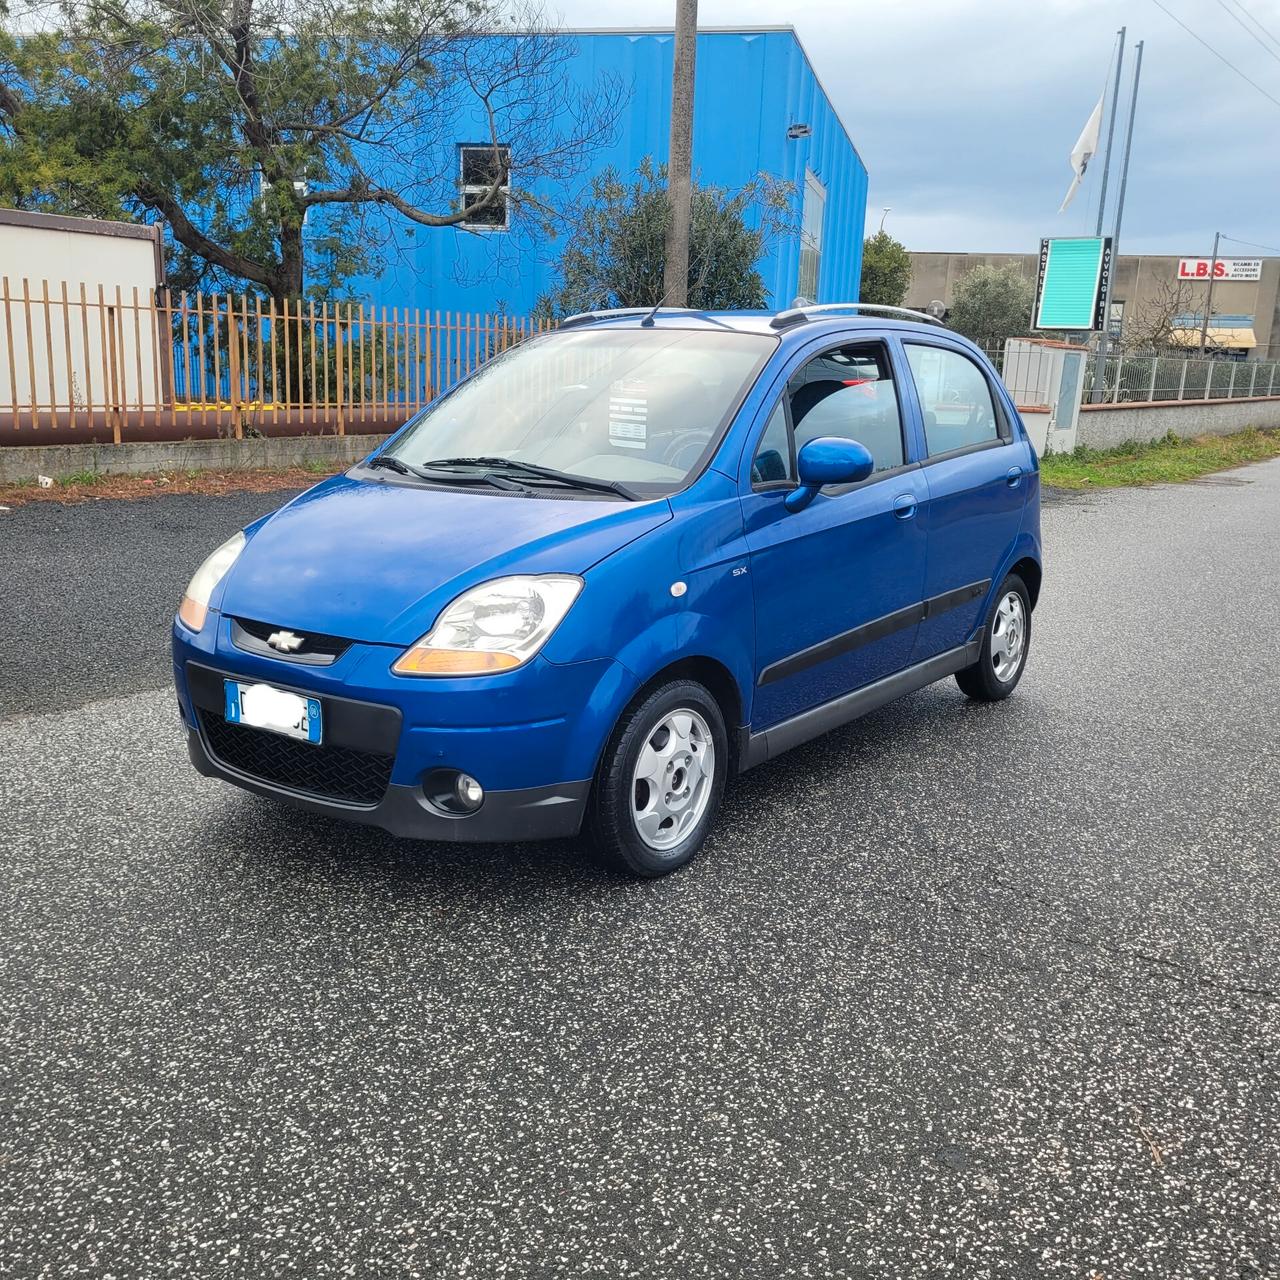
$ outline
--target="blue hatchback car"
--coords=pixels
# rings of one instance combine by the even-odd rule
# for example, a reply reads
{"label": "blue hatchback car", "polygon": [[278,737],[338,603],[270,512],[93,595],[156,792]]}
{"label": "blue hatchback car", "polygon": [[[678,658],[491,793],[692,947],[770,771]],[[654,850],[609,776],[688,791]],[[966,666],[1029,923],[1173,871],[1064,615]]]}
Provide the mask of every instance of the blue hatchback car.
{"label": "blue hatchback car", "polygon": [[702,846],[730,777],[909,692],[953,674],[969,697],[992,702],[1012,693],[1027,662],[1031,617],[1041,586],[1038,464],[1022,422],[994,370],[974,345],[919,314],[850,304],[806,307],[773,315],[665,310],[584,314],[497,357],[430,405],[363,462],[313,488],[220,546],[195,573],[173,625],[174,676],[193,763],[200,772],[314,811],[429,840],[507,841],[588,834],[593,845],[637,875],[657,876],[685,864]]}

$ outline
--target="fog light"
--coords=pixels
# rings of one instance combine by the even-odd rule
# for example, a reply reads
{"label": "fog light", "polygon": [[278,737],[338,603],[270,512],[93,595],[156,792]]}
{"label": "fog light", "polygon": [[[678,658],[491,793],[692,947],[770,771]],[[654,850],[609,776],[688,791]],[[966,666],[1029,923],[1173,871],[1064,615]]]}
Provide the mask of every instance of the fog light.
{"label": "fog light", "polygon": [[466,773],[459,773],[454,783],[454,793],[459,805],[465,810],[469,812],[479,808],[484,798],[484,791],[478,781]]}
{"label": "fog light", "polygon": [[422,786],[425,799],[432,808],[443,815],[453,817],[466,817],[475,813],[482,805],[485,795],[482,785],[472,776],[457,770],[437,767],[423,776]]}

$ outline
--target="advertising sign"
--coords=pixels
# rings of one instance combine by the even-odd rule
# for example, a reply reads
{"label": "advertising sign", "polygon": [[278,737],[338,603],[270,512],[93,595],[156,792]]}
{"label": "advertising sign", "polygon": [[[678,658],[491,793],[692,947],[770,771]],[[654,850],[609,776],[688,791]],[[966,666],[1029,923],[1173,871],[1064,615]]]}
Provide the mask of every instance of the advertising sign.
{"label": "advertising sign", "polygon": [[1210,258],[1184,258],[1179,260],[1177,271],[1178,280],[1206,281],[1211,277],[1216,280],[1237,281],[1257,281],[1261,279],[1262,258],[1219,258],[1215,261]]}
{"label": "advertising sign", "polygon": [[1112,241],[1110,237],[1072,237],[1042,239],[1033,326],[1037,329],[1086,332],[1101,330],[1104,322],[1104,303],[1110,275],[1112,256]]}

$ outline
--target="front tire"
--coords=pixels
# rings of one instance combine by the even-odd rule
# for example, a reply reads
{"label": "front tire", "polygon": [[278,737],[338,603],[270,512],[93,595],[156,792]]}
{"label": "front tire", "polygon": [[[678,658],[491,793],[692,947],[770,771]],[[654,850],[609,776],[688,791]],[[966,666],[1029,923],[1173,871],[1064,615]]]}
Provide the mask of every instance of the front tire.
{"label": "front tire", "polygon": [[605,859],[635,875],[648,878],[665,875],[688,863],[699,851],[719,809],[729,762],[728,740],[720,707],[706,688],[691,680],[675,680],[652,691],[624,714],[605,748],[594,784],[585,827],[593,846]]}
{"label": "front tire", "polygon": [[968,697],[977,701],[993,702],[1009,697],[1019,682],[1028,657],[1031,635],[1031,609],[1029,593],[1021,577],[1010,573],[994,596],[982,635],[981,654],[977,662],[956,674],[957,684]]}

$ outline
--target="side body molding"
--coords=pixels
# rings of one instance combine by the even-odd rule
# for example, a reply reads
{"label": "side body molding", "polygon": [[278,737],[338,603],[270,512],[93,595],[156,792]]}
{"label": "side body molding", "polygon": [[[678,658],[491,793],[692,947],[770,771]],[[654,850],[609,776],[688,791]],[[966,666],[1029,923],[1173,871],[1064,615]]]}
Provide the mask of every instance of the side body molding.
{"label": "side body molding", "polygon": [[740,769],[745,770],[767,761],[813,738],[867,714],[896,699],[956,673],[977,661],[981,654],[982,638],[980,633],[965,644],[908,667],[854,691],[813,708],[754,735],[744,730],[740,744]]}

